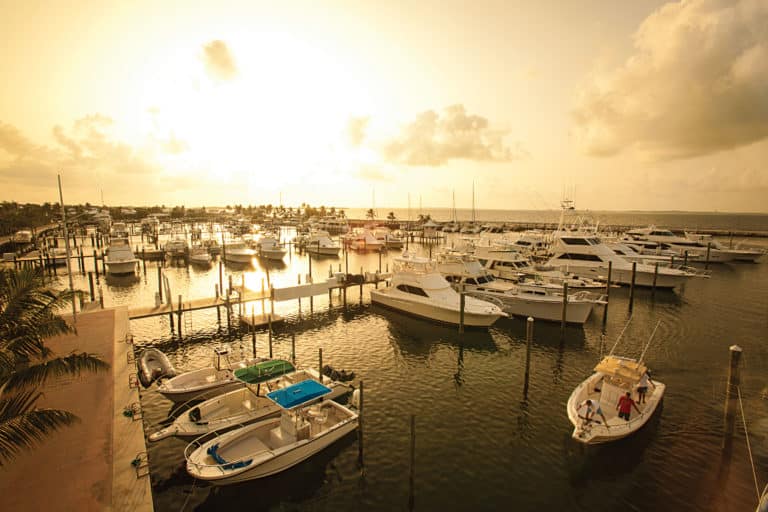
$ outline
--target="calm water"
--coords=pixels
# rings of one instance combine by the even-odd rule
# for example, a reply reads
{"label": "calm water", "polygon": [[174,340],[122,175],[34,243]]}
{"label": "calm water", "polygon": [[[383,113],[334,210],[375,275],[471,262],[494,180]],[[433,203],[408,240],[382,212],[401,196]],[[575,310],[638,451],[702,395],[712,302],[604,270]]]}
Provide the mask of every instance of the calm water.
{"label": "calm water", "polygon": [[[663,322],[645,358],[657,379],[668,384],[663,407],[639,434],[611,445],[585,448],[570,439],[571,429],[564,406],[573,388],[590,373],[603,351],[608,350],[628,319],[628,289],[612,289],[606,334],[602,336],[601,310],[581,328],[569,327],[562,342],[558,325],[536,322],[532,349],[530,387],[524,397],[525,325],[521,319],[500,320],[491,330],[463,334],[371,306],[368,286],[360,297],[357,287],[349,289],[349,307],[344,311],[339,297],[316,297],[312,315],[305,299],[299,314],[296,300],[277,304],[276,311],[286,317],[286,323],[275,326],[274,356],[290,357],[290,336],[295,333],[298,364],[316,365],[318,347],[323,349],[324,363],[355,372],[365,383],[365,471],[363,476],[357,462],[358,442],[353,434],[308,462],[268,479],[217,489],[192,480],[184,470],[183,441],[171,438],[148,446],[155,505],[157,511],[212,510],[240,507],[256,510],[400,510],[409,506],[409,417],[416,414],[416,460],[413,507],[418,510],[577,510],[590,511],[637,510],[753,510],[756,498],[743,430],[739,421],[732,456],[723,458],[720,447],[728,346],[737,343],[744,349],[741,387],[760,487],[768,480],[768,403],[762,399],[768,365],[768,261],[758,264],[716,265],[711,280],[693,280],[675,292],[658,292],[652,302],[650,290],[637,290],[634,316],[616,353],[638,356],[657,321]],[[213,347],[227,341],[235,353],[251,354],[251,336],[245,332],[226,336],[226,320],[219,326],[214,310],[187,314],[183,341],[171,335],[167,317],[132,321],[130,326],[138,346],[155,346],[166,352],[178,369],[187,370],[210,364]],[[157,286],[156,262],[137,279],[101,281],[106,305],[152,303]],[[174,298],[212,295],[219,267],[206,270],[166,267]],[[152,388],[142,392],[146,433],[154,431],[173,406]],[[295,253],[268,271],[275,286],[296,283],[297,274],[308,272],[308,258]],[[258,261],[251,271],[225,267],[225,276],[257,289],[267,273]],[[350,254],[349,272],[378,268],[378,254]],[[329,265],[345,267],[343,258],[312,260],[313,275],[327,275]],[[257,340],[257,353],[267,354],[267,335],[261,330]],[[87,290],[87,281],[77,275],[76,286]],[[382,258],[384,268],[395,253]]]}

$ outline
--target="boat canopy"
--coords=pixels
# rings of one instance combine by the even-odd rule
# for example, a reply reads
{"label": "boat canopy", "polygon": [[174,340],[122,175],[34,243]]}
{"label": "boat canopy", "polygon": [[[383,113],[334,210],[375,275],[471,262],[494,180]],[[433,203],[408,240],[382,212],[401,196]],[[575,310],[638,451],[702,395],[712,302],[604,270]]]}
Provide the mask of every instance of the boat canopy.
{"label": "boat canopy", "polygon": [[237,379],[247,384],[257,384],[281,375],[295,371],[295,367],[289,362],[284,360],[276,359],[261,362],[257,364],[235,370],[234,374]]}
{"label": "boat canopy", "polygon": [[607,356],[595,367],[595,371],[603,374],[610,379],[611,383],[620,387],[629,388],[639,381],[643,375],[647,372],[647,367],[642,363],[632,359],[614,356]]}
{"label": "boat canopy", "polygon": [[306,404],[333,391],[319,382],[311,379],[308,379],[293,385],[268,393],[267,397],[283,408],[290,410]]}

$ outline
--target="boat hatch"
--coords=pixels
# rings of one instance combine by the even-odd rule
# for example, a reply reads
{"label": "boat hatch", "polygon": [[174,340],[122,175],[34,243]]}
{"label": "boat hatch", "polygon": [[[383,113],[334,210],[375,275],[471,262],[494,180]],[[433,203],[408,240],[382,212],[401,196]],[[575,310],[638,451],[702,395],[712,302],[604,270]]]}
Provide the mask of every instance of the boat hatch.
{"label": "boat hatch", "polygon": [[265,361],[258,364],[235,370],[234,374],[237,379],[248,384],[257,384],[281,375],[291,372],[295,370],[294,366],[288,361],[278,359]]}
{"label": "boat hatch", "polygon": [[268,393],[267,397],[283,408],[286,409],[293,409],[299,407],[330,393],[333,390],[314,380],[308,379],[293,385]]}

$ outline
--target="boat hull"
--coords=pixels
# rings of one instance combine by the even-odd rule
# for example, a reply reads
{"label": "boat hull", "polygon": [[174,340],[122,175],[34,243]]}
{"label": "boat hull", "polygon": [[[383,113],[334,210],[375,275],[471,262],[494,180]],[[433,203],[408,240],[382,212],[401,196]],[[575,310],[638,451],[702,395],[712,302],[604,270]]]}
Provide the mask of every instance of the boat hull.
{"label": "boat hull", "polygon": [[[584,277],[606,280],[608,271],[607,267],[585,266],[570,264],[567,269],[572,273]],[[656,288],[674,288],[684,283],[689,277],[685,274],[668,274],[660,270],[656,278]],[[632,281],[632,270],[612,268],[611,275],[611,282],[624,285],[631,285]],[[646,287],[652,287],[654,283],[654,272],[637,271],[635,277],[635,286]]]}
{"label": "boat hull", "polygon": [[[504,311],[514,316],[530,317],[539,320],[558,322],[562,321],[562,314],[563,308],[562,301],[549,301],[545,302],[528,299],[524,297],[508,297],[503,299]],[[566,323],[581,324],[586,322],[590,315],[595,304],[591,302],[569,302],[566,309]]]}
{"label": "boat hull", "polygon": [[137,260],[119,261],[110,261],[108,258],[106,262],[107,270],[108,274],[113,275],[121,275],[134,274],[136,269],[136,264]]}
{"label": "boat hull", "polygon": [[180,390],[158,388],[158,391],[166,398],[176,403],[181,403],[191,401],[197,399],[207,399],[236,389],[245,385],[240,381],[232,380],[233,381],[216,382],[209,386],[203,386],[190,390],[178,389]]}
{"label": "boat hull", "polygon": [[[371,301],[376,304],[396,310],[408,315],[444,324],[453,325],[459,325],[460,321],[460,313],[458,309],[451,309],[418,302],[405,300],[387,293],[387,289],[371,291]],[[465,311],[464,318],[464,327],[479,327],[484,328],[489,327],[499,319],[502,315],[496,314],[479,314],[469,311]]]}

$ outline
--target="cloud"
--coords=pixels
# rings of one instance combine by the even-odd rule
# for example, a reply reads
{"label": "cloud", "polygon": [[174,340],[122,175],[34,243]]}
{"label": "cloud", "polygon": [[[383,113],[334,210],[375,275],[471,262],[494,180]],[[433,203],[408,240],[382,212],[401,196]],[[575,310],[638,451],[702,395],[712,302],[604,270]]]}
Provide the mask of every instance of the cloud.
{"label": "cloud", "polygon": [[238,73],[234,58],[230,50],[224,41],[218,40],[214,40],[203,46],[203,59],[207,73],[212,78],[223,81],[227,81],[236,77]]}
{"label": "cloud", "polygon": [[400,163],[417,166],[440,166],[453,159],[460,159],[503,162],[513,160],[528,155],[518,146],[511,148],[504,143],[505,131],[491,129],[486,118],[475,115],[467,115],[464,106],[459,104],[447,107],[441,115],[432,110],[419,114],[415,120],[404,128],[400,136],[386,143],[383,149],[384,158],[393,163]]}
{"label": "cloud", "polygon": [[573,116],[576,125],[575,136],[587,153],[596,156],[610,156],[631,148],[645,158],[656,159],[689,158],[747,145],[768,137],[768,3],[764,0],[690,0],[665,5],[648,17],[635,34],[635,53],[619,68],[596,74],[579,94]]}
{"label": "cloud", "polygon": [[378,166],[366,164],[362,164],[356,174],[363,179],[373,181],[390,182],[394,182],[395,178],[391,172],[387,172]]}
{"label": "cloud", "polygon": [[354,147],[360,147],[365,139],[366,137],[366,131],[370,118],[368,117],[351,117],[348,122],[347,129],[347,134],[350,145]]}

